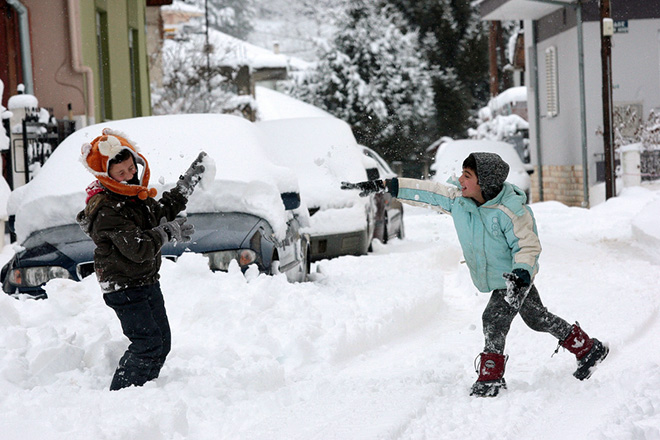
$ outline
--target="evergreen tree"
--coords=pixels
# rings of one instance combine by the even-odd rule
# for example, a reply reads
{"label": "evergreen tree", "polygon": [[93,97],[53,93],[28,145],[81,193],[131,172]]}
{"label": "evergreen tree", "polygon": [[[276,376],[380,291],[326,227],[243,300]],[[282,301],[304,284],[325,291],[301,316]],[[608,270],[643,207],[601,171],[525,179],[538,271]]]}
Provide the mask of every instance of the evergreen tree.
{"label": "evergreen tree", "polygon": [[471,125],[471,116],[489,100],[488,65],[488,38],[486,26],[481,22],[473,0],[383,0],[401,12],[406,19],[408,27],[418,29],[426,59],[434,72],[433,81],[436,116],[434,123],[435,136],[465,137],[467,128]]}
{"label": "evergreen tree", "polygon": [[321,50],[317,68],[295,83],[291,94],[320,107],[351,124],[358,142],[374,148],[388,161],[409,160],[411,156],[421,156],[430,139],[419,136],[426,122],[433,114],[432,94],[430,76],[419,47],[417,33],[410,31],[404,33],[396,23],[403,18],[392,9],[375,6],[371,1],[354,0],[347,3],[336,24],[337,30],[334,40]]}

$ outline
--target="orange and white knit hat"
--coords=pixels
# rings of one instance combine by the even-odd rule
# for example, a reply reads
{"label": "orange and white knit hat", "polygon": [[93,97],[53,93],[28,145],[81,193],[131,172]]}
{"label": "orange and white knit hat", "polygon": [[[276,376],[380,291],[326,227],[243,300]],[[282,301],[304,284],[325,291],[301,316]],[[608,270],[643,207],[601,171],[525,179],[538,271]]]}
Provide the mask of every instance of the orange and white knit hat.
{"label": "orange and white knit hat", "polygon": [[[82,147],[81,154],[81,162],[101,183],[104,187],[113,192],[128,196],[136,196],[142,200],[156,196],[157,192],[156,188],[148,188],[150,172],[147,160],[139,151],[134,142],[129,141],[125,134],[105,127],[102,135],[96,138],[90,143],[85,143]],[[108,171],[110,160],[125,149],[129,150],[135,159],[136,163],[143,166],[143,170],[139,185],[131,184],[117,181],[110,177]]]}

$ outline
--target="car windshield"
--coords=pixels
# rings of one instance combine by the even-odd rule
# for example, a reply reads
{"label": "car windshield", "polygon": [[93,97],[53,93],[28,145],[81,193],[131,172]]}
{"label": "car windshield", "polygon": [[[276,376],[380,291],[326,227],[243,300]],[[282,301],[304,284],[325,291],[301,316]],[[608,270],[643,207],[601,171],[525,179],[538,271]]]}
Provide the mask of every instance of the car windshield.
{"label": "car windshield", "polygon": [[[198,213],[188,215],[188,221],[193,224],[197,233],[208,231],[222,230],[226,233],[232,231],[237,234],[237,237],[242,240],[246,233],[259,221],[259,217],[250,214],[233,212],[222,212],[218,213]],[[34,248],[42,245],[46,243],[53,245],[68,244],[91,240],[82,230],[78,224],[68,224],[70,225],[61,226],[40,230],[33,233],[23,242],[22,246],[26,248]],[[269,225],[267,221],[265,223]]]}
{"label": "car windshield", "polygon": [[23,247],[28,248],[34,248],[46,243],[54,245],[65,243],[73,243],[88,240],[90,239],[82,230],[78,224],[70,224],[68,225],[49,228],[37,231],[30,235],[22,244]]}

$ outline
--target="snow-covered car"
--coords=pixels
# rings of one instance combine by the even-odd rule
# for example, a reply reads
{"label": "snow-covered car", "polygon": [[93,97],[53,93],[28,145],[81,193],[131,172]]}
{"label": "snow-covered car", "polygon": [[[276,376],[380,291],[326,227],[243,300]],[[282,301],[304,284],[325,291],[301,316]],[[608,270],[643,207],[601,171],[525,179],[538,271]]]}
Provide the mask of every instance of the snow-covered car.
{"label": "snow-covered car", "polygon": [[341,181],[359,182],[367,179],[364,156],[348,124],[334,117],[309,117],[261,121],[256,123],[275,162],[294,170],[299,180],[301,199],[309,209],[310,225],[303,230],[311,236],[311,261],[346,255],[362,255],[368,253],[375,225],[375,205],[373,197],[360,198],[356,191],[341,190]]}
{"label": "snow-covered car", "polygon": [[436,171],[431,180],[443,183],[456,179],[462,172],[462,163],[472,152],[486,152],[498,154],[510,167],[507,181],[517,186],[527,194],[528,202],[530,202],[531,188],[530,169],[524,165],[513,145],[502,141],[482,140],[470,140],[453,140],[441,144],[436,153],[434,162],[431,166],[431,170]]}
{"label": "snow-covered car", "polygon": [[179,177],[201,150],[206,151],[215,164],[216,176],[197,188],[188,202],[186,214],[195,228],[192,242],[176,246],[168,243],[162,250],[164,257],[176,258],[186,251],[206,254],[211,270],[226,270],[235,259],[244,271],[254,263],[263,274],[285,273],[290,281],[304,281],[309,271],[309,236],[301,230],[309,224],[307,208],[301,205],[297,178],[291,170],[274,164],[263,149],[254,124],[239,117],[215,114],[192,115],[188,114],[136,118],[103,123],[81,129],[64,140],[32,181],[12,192],[8,205],[9,214],[14,216],[14,229],[21,248],[2,270],[1,279],[5,293],[24,293],[44,297],[43,285],[52,278],[67,278],[79,280],[93,272],[93,243],[75,222],[76,213],[85,207],[85,188],[94,178],[79,161],[81,146],[101,134],[102,129],[107,127],[127,134],[147,159],[152,174],[150,183],[160,194],[173,187]]}
{"label": "snow-covered car", "polygon": [[[404,238],[403,205],[398,199],[394,198],[388,193],[377,193],[374,197],[376,204],[375,225],[373,237],[385,244],[391,238],[395,237],[400,239]],[[369,180],[380,179],[389,179],[397,177],[397,174],[393,171],[389,165],[378,153],[366,146],[361,146],[364,155],[370,158],[375,162],[377,175],[369,175]]]}

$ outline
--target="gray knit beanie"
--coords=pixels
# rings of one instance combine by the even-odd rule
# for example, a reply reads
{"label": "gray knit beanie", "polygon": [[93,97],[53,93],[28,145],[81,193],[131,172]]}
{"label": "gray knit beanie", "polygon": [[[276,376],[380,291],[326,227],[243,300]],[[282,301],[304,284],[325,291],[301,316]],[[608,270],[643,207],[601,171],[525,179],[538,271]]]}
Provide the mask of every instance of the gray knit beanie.
{"label": "gray knit beanie", "polygon": [[476,152],[470,154],[463,163],[463,167],[474,169],[485,200],[489,200],[497,196],[501,190],[509,172],[509,166],[498,154],[483,152]]}

